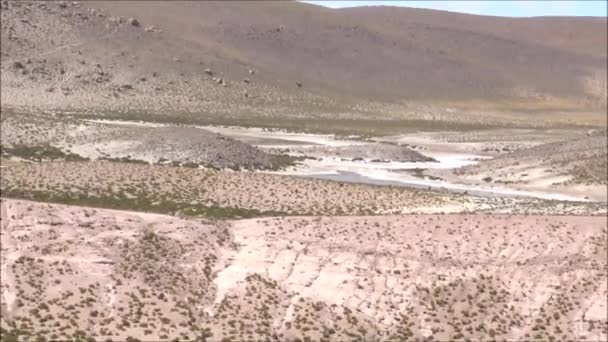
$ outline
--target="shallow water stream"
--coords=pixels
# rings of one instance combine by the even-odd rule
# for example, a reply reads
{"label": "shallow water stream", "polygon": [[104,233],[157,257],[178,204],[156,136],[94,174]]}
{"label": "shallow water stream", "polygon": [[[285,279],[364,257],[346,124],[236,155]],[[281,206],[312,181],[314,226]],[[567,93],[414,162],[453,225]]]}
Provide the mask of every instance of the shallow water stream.
{"label": "shallow water stream", "polygon": [[[279,152],[297,156],[311,157],[300,161],[297,165],[286,170],[273,172],[272,173],[367,184],[403,186],[425,189],[442,190],[481,196],[503,197],[520,196],[571,201],[587,201],[583,198],[547,191],[526,190],[494,185],[457,183],[423,175],[422,171],[426,169],[451,169],[473,164],[482,159],[492,157],[457,151],[447,151],[441,143],[432,142],[417,151],[436,160],[431,162],[400,162],[385,160],[380,162],[367,159],[340,158],[333,155],[324,155],[323,147],[333,148],[357,145],[362,146],[375,143],[353,137],[339,138],[333,135],[322,134],[297,133],[256,128],[205,126],[196,126],[196,127],[221,134],[273,152]],[[86,120],[106,124],[136,125],[140,126],[159,127],[164,125],[155,123],[102,120]],[[426,140],[410,135],[405,140],[419,145]]]}

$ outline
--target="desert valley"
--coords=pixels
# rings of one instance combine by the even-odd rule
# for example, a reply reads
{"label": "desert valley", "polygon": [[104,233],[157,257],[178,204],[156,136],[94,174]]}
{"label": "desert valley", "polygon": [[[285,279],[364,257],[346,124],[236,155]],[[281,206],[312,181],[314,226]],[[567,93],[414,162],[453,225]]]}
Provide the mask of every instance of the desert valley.
{"label": "desert valley", "polygon": [[496,17],[400,7],[359,7],[334,9],[293,1],[156,1],[1,1],[0,242],[0,342],[19,341],[608,341],[608,280],[607,17]]}

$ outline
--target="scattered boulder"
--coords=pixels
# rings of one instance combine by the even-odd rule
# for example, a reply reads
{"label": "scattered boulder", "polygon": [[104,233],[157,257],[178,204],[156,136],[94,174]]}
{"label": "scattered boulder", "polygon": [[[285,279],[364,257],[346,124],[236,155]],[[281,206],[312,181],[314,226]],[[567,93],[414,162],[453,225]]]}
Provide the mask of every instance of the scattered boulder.
{"label": "scattered boulder", "polygon": [[300,88],[302,87],[302,83],[300,82],[296,82],[297,87]]}
{"label": "scattered boulder", "polygon": [[250,80],[247,78],[246,77],[243,81],[244,83],[249,84],[250,84]]}
{"label": "scattered boulder", "polygon": [[251,69],[250,68],[248,72],[250,75],[254,75],[255,74],[255,70]]}
{"label": "scattered boulder", "polygon": [[128,20],[129,24],[133,26],[138,27],[140,26],[140,24],[138,20],[134,18],[129,18]]}
{"label": "scattered boulder", "polygon": [[597,134],[598,132],[597,130],[593,129],[589,130],[586,133],[587,136],[592,136]]}
{"label": "scattered boulder", "polygon": [[127,90],[132,90],[133,88],[133,86],[129,84],[123,84],[121,87],[122,89]]}
{"label": "scattered boulder", "polygon": [[206,68],[204,71],[204,73],[207,75],[211,75],[209,76],[213,75],[213,73],[209,68]]}
{"label": "scattered boulder", "polygon": [[24,69],[24,64],[19,61],[17,61],[13,63],[13,67],[16,69]]}
{"label": "scattered boulder", "polygon": [[59,8],[64,9],[67,7],[67,2],[63,1],[60,1],[58,4]]}

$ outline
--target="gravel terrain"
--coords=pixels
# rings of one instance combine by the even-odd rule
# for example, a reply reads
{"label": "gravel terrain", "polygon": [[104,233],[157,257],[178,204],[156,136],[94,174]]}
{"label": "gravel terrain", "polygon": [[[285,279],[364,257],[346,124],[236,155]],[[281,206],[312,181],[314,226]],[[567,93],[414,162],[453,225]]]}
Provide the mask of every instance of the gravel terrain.
{"label": "gravel terrain", "polygon": [[[152,163],[162,162],[205,166],[219,168],[230,168],[267,169],[281,167],[280,161],[266,152],[245,143],[199,128],[173,126],[169,127],[153,127],[105,124],[73,119],[66,117],[47,114],[33,114],[9,111],[2,114],[0,128],[3,134],[0,141],[6,153],[11,154],[10,148],[28,147],[32,149],[39,149],[45,146],[52,146],[68,153],[91,159],[107,158],[112,159],[127,159]],[[11,151],[19,157],[18,151]]]}

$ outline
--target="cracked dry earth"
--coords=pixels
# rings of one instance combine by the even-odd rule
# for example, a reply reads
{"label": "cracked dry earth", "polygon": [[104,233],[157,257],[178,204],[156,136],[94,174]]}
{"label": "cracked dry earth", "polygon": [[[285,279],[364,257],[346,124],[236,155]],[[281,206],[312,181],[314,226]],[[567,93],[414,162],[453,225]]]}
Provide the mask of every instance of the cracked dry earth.
{"label": "cracked dry earth", "polygon": [[443,340],[607,340],[607,230],[605,217],[510,215],[435,215],[327,217],[292,217],[221,221],[192,220],[161,215],[86,208],[6,199],[2,201],[2,306],[1,326],[5,333],[20,334],[24,340],[40,335],[49,338],[84,338],[124,340],[130,337],[146,340],[182,338],[220,340],[412,340],[416,339]]}

